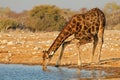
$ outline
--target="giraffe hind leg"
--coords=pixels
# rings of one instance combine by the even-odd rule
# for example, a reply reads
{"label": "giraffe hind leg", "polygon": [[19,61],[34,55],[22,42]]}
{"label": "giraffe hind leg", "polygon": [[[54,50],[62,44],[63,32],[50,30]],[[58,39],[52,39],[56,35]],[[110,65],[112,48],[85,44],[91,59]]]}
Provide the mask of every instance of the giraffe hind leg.
{"label": "giraffe hind leg", "polygon": [[80,42],[79,42],[75,45],[77,45],[78,51],[78,67],[82,66],[81,54],[80,49]]}
{"label": "giraffe hind leg", "polygon": [[94,55],[98,42],[98,37],[97,33],[94,37],[93,47],[92,51],[91,62],[92,64],[93,62]]}
{"label": "giraffe hind leg", "polygon": [[98,56],[98,65],[100,61],[100,60],[102,47],[103,43],[103,38],[101,38],[100,43],[100,48]]}
{"label": "giraffe hind leg", "polygon": [[103,39],[104,29],[101,29],[99,32],[99,41],[100,47],[98,57],[98,65],[100,61],[102,46],[104,41]]}

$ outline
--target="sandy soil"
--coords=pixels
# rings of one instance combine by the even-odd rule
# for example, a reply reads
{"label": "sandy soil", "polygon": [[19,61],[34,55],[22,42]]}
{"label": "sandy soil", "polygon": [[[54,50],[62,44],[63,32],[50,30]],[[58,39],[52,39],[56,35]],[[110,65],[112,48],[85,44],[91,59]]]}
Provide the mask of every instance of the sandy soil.
{"label": "sandy soil", "polygon": [[[21,64],[34,64],[41,65],[42,59],[42,52],[43,50],[47,50],[53,42],[55,38],[56,38],[59,33],[60,32],[44,32],[36,33],[20,31],[13,31],[11,32],[1,32],[0,35],[0,63]],[[91,67],[100,67],[98,66],[107,67],[120,67],[120,31],[118,30],[106,30],[105,32],[104,39],[104,43],[101,56],[101,60],[100,64],[102,65],[88,65]],[[74,68],[77,64],[77,50],[75,44],[72,44],[66,47],[66,48],[63,56],[61,65],[64,66],[70,66],[68,67],[74,66]],[[86,64],[90,63],[90,59],[92,50],[92,43],[87,43],[89,44],[83,45],[81,47],[81,51],[82,63],[86,65]],[[60,47],[52,59],[52,60],[49,65],[55,65],[57,59],[60,51],[61,49],[61,47]],[[96,50],[94,58],[94,62],[98,61],[97,60],[97,54],[99,51],[99,44]],[[71,39],[72,37],[68,38]]]}

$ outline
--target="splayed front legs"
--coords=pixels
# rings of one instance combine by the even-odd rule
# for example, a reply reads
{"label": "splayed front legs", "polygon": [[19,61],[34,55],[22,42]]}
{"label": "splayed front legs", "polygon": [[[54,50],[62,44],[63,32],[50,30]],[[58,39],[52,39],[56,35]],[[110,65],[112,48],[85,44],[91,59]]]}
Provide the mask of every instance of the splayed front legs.
{"label": "splayed front legs", "polygon": [[79,40],[78,40],[74,38],[72,40],[64,42],[62,45],[62,48],[60,54],[56,63],[56,67],[60,67],[59,66],[61,63],[62,56],[64,51],[65,47],[70,44],[74,44],[75,43],[76,44],[77,42],[77,46],[78,50],[79,50],[78,54],[78,64],[80,67],[81,63],[80,51],[79,48],[80,50],[80,47]]}
{"label": "splayed front legs", "polygon": [[70,44],[71,41],[67,41],[62,44],[62,48],[59,56],[55,66],[58,67],[59,67],[59,66],[61,63],[61,61],[65,47],[69,44]]}

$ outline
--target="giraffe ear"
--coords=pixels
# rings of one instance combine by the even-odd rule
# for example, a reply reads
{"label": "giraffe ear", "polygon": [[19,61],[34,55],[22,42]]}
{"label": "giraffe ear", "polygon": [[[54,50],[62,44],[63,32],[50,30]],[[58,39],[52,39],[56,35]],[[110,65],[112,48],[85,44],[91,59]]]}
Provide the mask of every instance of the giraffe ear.
{"label": "giraffe ear", "polygon": [[54,51],[50,52],[51,53],[47,56],[50,58],[52,58],[53,54],[54,56]]}

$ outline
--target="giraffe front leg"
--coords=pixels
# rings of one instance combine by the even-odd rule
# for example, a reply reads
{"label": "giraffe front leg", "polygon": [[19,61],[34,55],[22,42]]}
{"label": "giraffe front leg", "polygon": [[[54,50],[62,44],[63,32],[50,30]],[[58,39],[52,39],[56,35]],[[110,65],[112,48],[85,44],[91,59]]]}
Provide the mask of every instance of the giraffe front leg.
{"label": "giraffe front leg", "polygon": [[56,63],[55,67],[59,67],[59,66],[61,63],[61,61],[65,47],[69,44],[70,44],[71,41],[67,41],[62,44],[62,48],[60,54]]}

